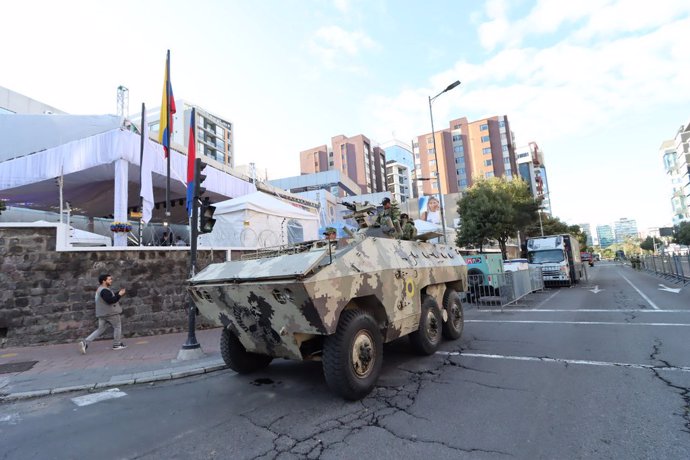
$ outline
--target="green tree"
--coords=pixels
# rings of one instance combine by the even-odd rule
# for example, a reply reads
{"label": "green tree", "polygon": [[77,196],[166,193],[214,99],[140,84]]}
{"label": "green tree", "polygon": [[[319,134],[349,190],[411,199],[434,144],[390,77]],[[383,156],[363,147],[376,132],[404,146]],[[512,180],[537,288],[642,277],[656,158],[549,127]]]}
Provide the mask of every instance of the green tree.
{"label": "green tree", "polygon": [[491,239],[498,241],[503,258],[507,258],[507,242],[509,238],[516,236],[518,230],[525,227],[536,219],[537,205],[530,194],[528,184],[522,180],[507,181],[503,178],[479,179],[458,202],[458,212],[462,223],[457,233],[456,244],[460,246],[472,245],[482,250],[484,245]]}
{"label": "green tree", "polygon": [[654,240],[651,236],[647,236],[645,240],[640,243],[640,247],[642,250],[649,251],[653,251],[655,248]]}
{"label": "green tree", "polygon": [[525,228],[525,235],[528,237],[537,237],[542,235],[542,227],[543,229],[543,235],[554,235],[568,233],[569,229],[568,225],[560,220],[559,218],[544,214],[541,214],[541,226],[538,220],[532,223]]}
{"label": "green tree", "polygon": [[674,228],[674,237],[673,239],[675,243],[682,245],[690,246],[690,222],[682,222]]}

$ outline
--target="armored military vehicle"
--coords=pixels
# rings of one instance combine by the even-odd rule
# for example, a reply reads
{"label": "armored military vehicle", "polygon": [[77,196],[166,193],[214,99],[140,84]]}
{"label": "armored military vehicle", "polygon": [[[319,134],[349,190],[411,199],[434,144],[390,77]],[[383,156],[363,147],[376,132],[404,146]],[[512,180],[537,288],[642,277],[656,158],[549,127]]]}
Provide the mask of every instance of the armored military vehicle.
{"label": "armored military vehicle", "polygon": [[413,348],[421,354],[430,355],[436,351],[443,337],[457,340],[463,331],[463,309],[459,293],[466,289],[467,267],[458,250],[452,246],[421,241],[403,241],[395,238],[395,225],[369,226],[367,221],[377,208],[369,203],[348,205],[359,225],[358,230],[339,240],[311,242],[274,250],[261,250],[241,260],[212,264],[190,279],[188,288],[195,304],[203,316],[223,327],[220,349],[227,366],[240,373],[249,373],[266,367],[275,358],[322,361],[326,381],[331,390],[349,400],[361,399],[372,390],[379,376],[383,360],[382,344],[409,335]]}

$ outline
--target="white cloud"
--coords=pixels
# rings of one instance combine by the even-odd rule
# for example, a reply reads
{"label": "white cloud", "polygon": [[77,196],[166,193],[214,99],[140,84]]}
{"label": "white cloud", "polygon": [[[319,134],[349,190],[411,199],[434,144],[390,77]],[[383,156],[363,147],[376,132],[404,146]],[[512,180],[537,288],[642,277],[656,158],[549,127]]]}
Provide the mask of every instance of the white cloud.
{"label": "white cloud", "polygon": [[358,65],[354,64],[355,60],[360,54],[362,50],[370,50],[378,48],[378,44],[374,41],[366,34],[360,31],[348,31],[336,26],[326,26],[317,30],[314,35],[308,43],[308,48],[311,53],[317,57],[322,65],[329,69],[337,68],[354,70],[360,68]]}

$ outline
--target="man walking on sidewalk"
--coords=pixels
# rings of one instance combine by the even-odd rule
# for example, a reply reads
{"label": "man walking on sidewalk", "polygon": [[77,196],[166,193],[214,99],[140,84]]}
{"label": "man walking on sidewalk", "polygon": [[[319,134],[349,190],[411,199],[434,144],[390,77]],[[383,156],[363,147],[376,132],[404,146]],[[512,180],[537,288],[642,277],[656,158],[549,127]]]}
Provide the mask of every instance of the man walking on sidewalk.
{"label": "man walking on sidewalk", "polygon": [[110,288],[113,280],[111,274],[100,274],[98,280],[100,285],[95,294],[96,314],[98,321],[98,329],[93,332],[85,340],[80,340],[79,345],[81,353],[85,354],[89,343],[96,339],[104,333],[108,324],[112,325],[114,342],[112,349],[117,350],[126,348],[126,345],[121,341],[122,337],[121,318],[122,308],[118,301],[127,293],[124,288],[120,289],[118,293],[114,293]]}

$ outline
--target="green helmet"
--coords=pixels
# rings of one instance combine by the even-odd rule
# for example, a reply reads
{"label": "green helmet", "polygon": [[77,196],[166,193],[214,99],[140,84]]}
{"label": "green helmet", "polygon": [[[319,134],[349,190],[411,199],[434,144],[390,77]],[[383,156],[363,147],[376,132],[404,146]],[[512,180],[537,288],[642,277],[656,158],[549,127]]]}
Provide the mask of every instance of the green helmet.
{"label": "green helmet", "polygon": [[333,227],[326,227],[323,233],[323,235],[327,235],[332,233],[335,234],[337,233],[337,230]]}

